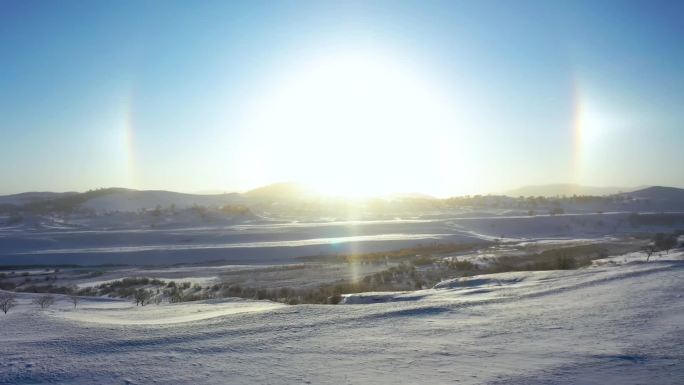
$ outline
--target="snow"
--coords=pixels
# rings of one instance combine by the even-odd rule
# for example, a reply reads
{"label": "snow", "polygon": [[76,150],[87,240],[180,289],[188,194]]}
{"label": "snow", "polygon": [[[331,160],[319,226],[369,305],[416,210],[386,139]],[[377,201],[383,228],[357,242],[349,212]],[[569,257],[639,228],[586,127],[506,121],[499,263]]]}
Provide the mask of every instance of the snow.
{"label": "snow", "polygon": [[180,303],[160,305],[149,304],[145,306],[136,306],[128,301],[114,300],[109,302],[97,301],[92,303],[85,297],[75,310],[68,305],[46,311],[46,315],[70,321],[115,325],[164,325],[203,320],[235,314],[273,310],[285,306],[281,304],[267,301],[250,301],[237,299],[197,301],[190,303]]}
{"label": "snow", "polygon": [[[503,273],[442,282],[433,289],[402,293],[369,293],[347,296],[344,305],[308,305],[286,306],[263,301],[226,300],[138,307],[122,301],[106,299],[85,299],[76,310],[61,298],[54,307],[43,312],[29,304],[32,294],[20,294],[21,304],[6,315],[0,314],[0,384],[56,383],[85,384],[199,384],[310,383],[315,384],[420,383],[443,384],[681,384],[684,377],[684,250],[655,256],[646,264],[642,253],[611,257],[590,267],[577,270]],[[382,297],[380,301],[363,301],[363,297]]]}

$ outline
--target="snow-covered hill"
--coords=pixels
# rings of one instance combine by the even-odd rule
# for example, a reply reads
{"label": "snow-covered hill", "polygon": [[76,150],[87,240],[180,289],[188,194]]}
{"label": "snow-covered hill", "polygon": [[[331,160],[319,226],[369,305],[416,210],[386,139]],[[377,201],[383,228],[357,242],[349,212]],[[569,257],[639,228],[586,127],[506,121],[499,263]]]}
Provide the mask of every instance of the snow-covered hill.
{"label": "snow-covered hill", "polygon": [[144,209],[153,209],[157,207],[166,208],[172,206],[180,209],[195,206],[220,206],[228,204],[235,204],[244,201],[238,193],[205,195],[187,194],[167,191],[145,190],[147,191],[130,190],[125,191],[115,191],[109,194],[98,196],[84,202],[81,206],[98,212],[119,211],[132,212]]}
{"label": "snow-covered hill", "polygon": [[37,202],[55,199],[59,198],[79,194],[76,192],[66,192],[62,193],[48,192],[27,192],[23,193],[0,196],[0,205],[5,204],[11,205],[15,205],[19,206],[33,202]]}
{"label": "snow-covered hill", "polygon": [[684,202],[684,189],[672,187],[654,186],[634,191],[620,194],[620,195],[642,200],[649,200],[655,202]]}

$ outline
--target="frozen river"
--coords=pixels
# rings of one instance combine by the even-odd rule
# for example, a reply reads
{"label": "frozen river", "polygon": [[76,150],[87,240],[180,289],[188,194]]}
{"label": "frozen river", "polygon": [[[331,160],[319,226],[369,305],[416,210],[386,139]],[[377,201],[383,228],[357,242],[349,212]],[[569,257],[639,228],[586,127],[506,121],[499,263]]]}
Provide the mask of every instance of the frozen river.
{"label": "frozen river", "polygon": [[75,264],[88,265],[111,264],[164,264],[217,261],[240,264],[267,264],[292,262],[295,257],[389,250],[435,242],[448,243],[471,243],[497,239],[528,239],[550,237],[599,237],[619,233],[627,233],[639,230],[630,227],[625,220],[627,214],[615,213],[532,217],[520,216],[505,216],[442,218],[438,219],[296,223],[278,223],[270,222],[212,227],[202,223],[195,227],[173,228],[128,228],[98,229],[68,226],[49,228],[44,226],[0,228],[0,264]]}

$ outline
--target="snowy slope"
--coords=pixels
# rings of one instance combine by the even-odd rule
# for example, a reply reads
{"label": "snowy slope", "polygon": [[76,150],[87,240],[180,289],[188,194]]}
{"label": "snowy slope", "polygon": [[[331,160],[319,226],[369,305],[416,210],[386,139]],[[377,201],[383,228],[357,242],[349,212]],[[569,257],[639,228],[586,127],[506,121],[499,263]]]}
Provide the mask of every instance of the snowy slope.
{"label": "snowy slope", "polygon": [[[573,271],[534,273],[512,273],[508,276],[482,277],[474,285],[425,290],[397,301],[355,305],[312,305],[286,306],[262,311],[226,315],[171,324],[165,322],[175,304],[143,307],[113,306],[107,301],[83,303],[83,309],[71,310],[65,303],[43,312],[24,304],[5,316],[1,314],[0,377],[1,384],[56,383],[89,384],[188,384],[284,384],[301,383],[324,384],[453,384],[681,384],[684,374],[684,293],[681,286],[684,267],[681,250],[650,263],[618,263]],[[126,319],[148,311],[160,319],[158,325],[123,325],[119,322],[87,322],[87,313],[100,311]],[[191,314],[196,310],[192,303],[173,309]],[[196,309],[200,310],[209,305],[201,302]]]}

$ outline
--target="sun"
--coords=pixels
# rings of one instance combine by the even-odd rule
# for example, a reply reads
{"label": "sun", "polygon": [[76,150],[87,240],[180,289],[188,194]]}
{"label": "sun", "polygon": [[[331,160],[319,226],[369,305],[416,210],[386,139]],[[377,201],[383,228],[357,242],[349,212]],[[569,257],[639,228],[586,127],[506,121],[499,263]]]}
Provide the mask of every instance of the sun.
{"label": "sun", "polygon": [[448,146],[456,130],[454,104],[430,77],[395,57],[375,52],[350,50],[319,55],[295,70],[289,71],[271,85],[246,112],[245,126],[247,134],[241,147],[249,151],[246,162],[255,166],[262,179],[299,181],[328,194],[355,197],[381,194],[398,191],[413,191],[421,185],[429,188],[443,180],[440,174],[454,160]]}

